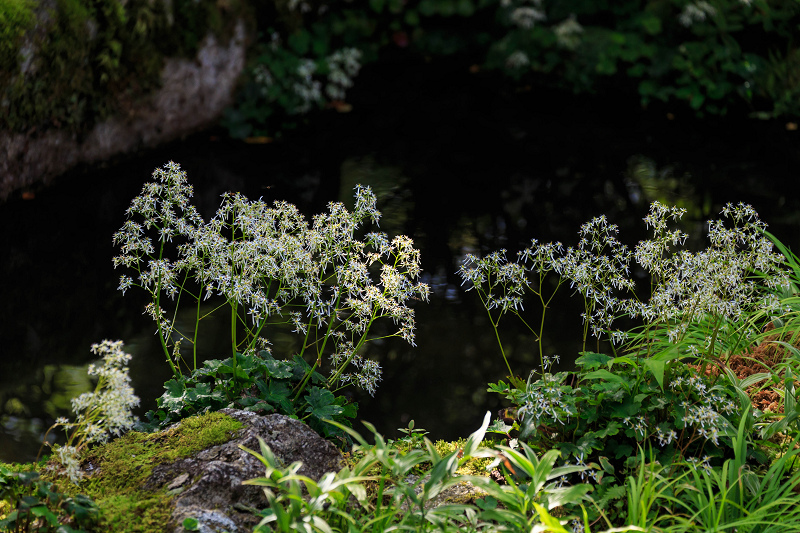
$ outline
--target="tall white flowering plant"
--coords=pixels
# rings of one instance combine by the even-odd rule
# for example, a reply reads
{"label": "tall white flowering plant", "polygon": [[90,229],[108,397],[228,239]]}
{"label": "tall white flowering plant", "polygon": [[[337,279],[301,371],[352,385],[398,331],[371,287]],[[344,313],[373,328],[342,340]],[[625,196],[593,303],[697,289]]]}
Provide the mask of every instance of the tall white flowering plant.
{"label": "tall white flowering plant", "polygon": [[[326,389],[335,390],[352,383],[373,394],[382,374],[379,364],[363,355],[365,345],[376,338],[369,333],[376,320],[389,319],[396,328],[382,336],[397,336],[414,345],[415,323],[411,300],[428,300],[429,287],[420,281],[420,254],[406,235],[390,238],[381,232],[362,233],[367,221],[377,224],[381,214],[376,208],[376,197],[368,187],[355,187],[355,207],[351,212],[341,203],[329,203],[328,212],[314,216],[310,224],[294,205],[279,200],[270,205],[261,200],[252,201],[237,193],[225,193],[218,212],[206,223],[190,203],[192,188],[178,164],[171,162],[153,172],[153,181],[146,184],[127,210],[128,219],[112,240],[120,247],[120,255],[114,258],[114,267],[124,267],[133,273],[121,275],[119,289],[124,293],[131,287],[141,287],[152,297],[145,311],[155,320],[165,357],[177,379],[182,375],[181,363],[189,370],[197,370],[198,324],[212,313],[205,310],[203,301],[215,295],[225,299],[216,309],[227,308],[235,379],[238,354],[254,353],[257,348],[270,349],[266,334],[272,325],[289,323],[302,339],[299,356],[311,364],[298,388],[297,395],[305,388],[314,373],[327,364]],[[195,314],[194,329],[180,332],[176,318],[180,307],[189,306]],[[191,345],[192,359],[186,363],[180,349]],[[166,257],[171,249],[178,253],[175,260]]]}
{"label": "tall white flowering plant", "polygon": [[[687,238],[686,234],[669,226],[669,220],[678,221],[686,210],[654,202],[644,220],[653,237],[639,242],[632,251],[617,239],[618,227],[608,222],[605,216],[595,218],[580,227],[578,247],[565,247],[559,242],[543,244],[534,240],[531,246],[519,252],[516,262],[507,261],[505,249],[480,258],[469,254],[459,272],[469,289],[478,292],[496,330],[502,317],[510,312],[528,325],[522,314],[525,299],[531,293],[544,309],[538,327],[528,326],[538,342],[543,368],[546,361],[541,344],[546,309],[559,288],[566,284],[582,297],[585,309],[582,317],[584,326],[583,349],[589,336],[608,339],[613,346],[622,344],[641,355],[654,356],[654,347],[683,343],[683,350],[693,355],[718,356],[723,349],[719,335],[724,325],[740,322],[749,313],[764,309],[778,311],[779,304],[774,289],[789,284],[783,255],[773,251],[773,244],[764,234],[765,225],[751,206],[728,204],[721,213],[734,224],[728,228],[722,220],[708,222],[709,247],[698,252],[681,249]],[[615,321],[622,317],[640,319],[642,326],[635,335],[614,327]],[[637,292],[631,269],[632,258],[649,283],[649,290]],[[544,280],[551,272],[557,275],[555,283],[549,286]],[[510,366],[501,345],[501,352],[511,373]]]}
{"label": "tall white flowering plant", "polygon": [[122,341],[113,341],[105,340],[100,343],[91,345],[91,351],[102,358],[102,365],[89,364],[88,375],[98,378],[94,391],[86,392],[71,400],[72,408],[76,415],[75,421],[60,417],[49,431],[58,426],[62,426],[67,434],[67,442],[63,445],[53,445],[53,455],[63,466],[69,479],[76,483],[83,477],[80,467],[80,455],[89,445],[106,442],[111,437],[118,436],[133,426],[136,421],[131,409],[139,405],[139,398],[133,393],[127,366],[132,356],[124,352]]}
{"label": "tall white flowering plant", "polygon": [[[520,437],[543,448],[557,447],[580,464],[595,459],[600,451],[624,459],[647,441],[660,451],[662,461],[694,455],[719,455],[724,446],[731,446],[740,414],[749,400],[745,389],[764,376],[737,382],[727,379],[726,358],[744,351],[756,337],[765,319],[782,313],[776,290],[788,284],[784,255],[776,253],[756,212],[748,204],[728,205],[722,210],[723,220],[708,222],[708,248],[695,252],[683,248],[688,235],[670,226],[684,214],[683,210],[654,202],[644,220],[653,235],[630,249],[617,239],[618,228],[600,216],[581,226],[578,246],[566,248],[559,243],[541,244],[535,241],[510,262],[502,250],[480,258],[469,255],[460,270],[464,283],[479,294],[497,335],[500,319],[509,314],[519,317],[538,341],[542,369],[525,381],[511,374],[509,383],[490,384],[490,390],[506,396],[515,405],[510,411]],[[546,310],[556,291],[567,283],[584,301],[584,347],[573,372],[547,372],[557,356],[546,356],[541,346]],[[540,323],[532,326],[524,315],[524,302],[532,295],[543,307]],[[588,336],[602,338],[610,340],[611,355],[585,351]],[[625,331],[617,326],[621,317],[639,321],[639,326]],[[708,363],[720,367],[722,379],[716,380],[705,373]],[[636,290],[633,271],[649,282],[649,289]],[[512,369],[501,345],[501,352],[510,373]],[[497,423],[500,432],[512,429]],[[544,281],[554,273],[555,283]]]}

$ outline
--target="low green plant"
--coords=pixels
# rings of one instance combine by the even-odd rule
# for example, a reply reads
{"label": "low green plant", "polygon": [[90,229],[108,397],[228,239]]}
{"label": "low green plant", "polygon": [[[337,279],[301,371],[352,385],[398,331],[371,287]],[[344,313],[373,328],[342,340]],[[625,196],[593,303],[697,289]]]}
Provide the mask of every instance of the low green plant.
{"label": "low green plant", "polygon": [[[330,419],[350,426],[349,419],[356,417],[357,403],[347,402],[343,396],[336,396],[330,391],[319,386],[325,382],[325,377],[316,372],[312,372],[311,385],[300,398],[292,398],[292,391],[305,377],[310,367],[299,355],[290,360],[276,360],[267,352],[263,351],[257,354],[239,354],[238,359],[239,364],[234,371],[232,357],[225,360],[206,360],[202,367],[185,376],[165,382],[165,392],[157,401],[157,409],[146,414],[147,422],[140,424],[141,429],[164,428],[177,421],[193,415],[225,408],[242,409],[262,414],[271,413],[285,414],[303,420],[313,429],[326,438],[347,437],[339,429],[323,421]],[[235,371],[238,379],[232,379]]]}
{"label": "low green plant", "polygon": [[[153,173],[154,181],[146,184],[127,210],[129,219],[113,237],[122,254],[114,258],[114,267],[125,266],[137,276],[122,275],[119,288],[124,294],[133,285],[144,289],[152,299],[145,310],[155,321],[165,358],[175,377],[161,403],[174,413],[175,386],[195,394],[180,400],[191,410],[224,395],[228,401],[264,380],[260,393],[282,395],[291,375],[291,402],[297,404],[291,411],[300,414],[307,404],[313,417],[321,413],[332,418],[343,412],[343,398],[329,401],[330,394],[352,384],[374,394],[382,375],[379,363],[362,355],[369,341],[397,336],[414,345],[415,331],[414,312],[409,302],[428,299],[429,286],[420,282],[420,255],[410,238],[400,235],[390,240],[385,233],[372,232],[359,239],[358,235],[367,220],[377,223],[381,216],[376,207],[376,198],[369,188],[357,187],[354,211],[350,212],[340,203],[331,203],[327,213],[318,214],[310,224],[292,204],[278,201],[271,207],[261,200],[251,201],[240,194],[224,194],[221,207],[207,223],[190,203],[193,191],[179,165],[171,162]],[[200,323],[218,311],[225,314],[230,327],[231,359],[202,368],[197,365]],[[262,364],[253,360],[272,351],[266,332],[289,331],[299,336],[300,348],[284,367],[270,359]],[[188,307],[194,318],[186,330],[178,320],[179,309]],[[397,330],[372,333],[374,324],[392,320]],[[211,391],[206,383],[211,373],[227,378]],[[215,295],[220,303],[210,308],[202,304]],[[191,344],[191,356],[186,359],[180,349]],[[188,381],[183,378],[183,367],[193,374]],[[327,378],[318,373],[324,366],[330,370]],[[171,250],[177,252],[178,260],[167,259]],[[265,397],[261,407],[276,404]],[[270,364],[283,374],[271,375]],[[173,299],[170,311],[163,308]],[[272,385],[266,385],[271,378],[278,380]],[[242,369],[246,356],[249,368]],[[301,377],[294,372],[302,367]]]}
{"label": "low green plant", "polygon": [[398,431],[404,434],[404,436],[396,441],[389,439],[389,443],[399,447],[405,447],[407,450],[424,447],[424,441],[425,437],[429,432],[421,428],[416,428],[414,420],[410,420],[408,426],[405,428],[398,428]]}
{"label": "low green plant", "polygon": [[[558,505],[577,504],[592,487],[585,485],[558,488],[555,482],[562,474],[586,470],[579,466],[553,467],[559,453],[554,451],[539,459],[529,447],[520,453],[512,448],[493,449],[480,447],[490,420],[488,412],[480,429],[471,435],[460,449],[441,456],[429,439],[424,439],[425,448],[402,451],[389,443],[369,424],[364,423],[374,436],[375,444],[371,446],[358,432],[340,425],[357,443],[352,452],[357,461],[336,473],[326,473],[318,482],[298,474],[301,464],[281,465],[266,445],[261,441],[259,453],[250,450],[266,467],[266,476],[250,480],[245,483],[262,487],[271,505],[258,513],[263,518],[256,531],[317,531],[364,531],[379,532],[393,530],[438,531],[520,531],[519,526],[543,532],[545,524],[561,524],[547,512]],[[491,458],[507,462],[519,481],[500,486],[487,476],[457,475],[457,469],[477,458]],[[477,504],[445,502],[441,505],[432,505],[449,487],[470,482],[484,497]],[[425,475],[409,475],[425,462],[429,465]],[[366,484],[376,487],[368,491]],[[495,505],[487,503],[492,497]]]}
{"label": "low green plant", "polygon": [[60,492],[55,484],[41,479],[37,471],[14,471],[0,464],[0,520],[0,530],[17,533],[28,532],[42,532],[75,533],[92,530],[99,520],[100,512],[95,503],[85,495],[70,496]]}

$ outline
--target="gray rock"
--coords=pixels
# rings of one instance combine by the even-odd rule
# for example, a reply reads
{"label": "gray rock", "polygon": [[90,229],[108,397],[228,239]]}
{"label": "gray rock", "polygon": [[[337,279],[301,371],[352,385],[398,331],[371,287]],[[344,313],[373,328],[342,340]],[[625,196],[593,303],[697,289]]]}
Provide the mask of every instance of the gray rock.
{"label": "gray rock", "polygon": [[343,456],[333,444],[321,437],[303,423],[283,415],[260,416],[250,412],[223,408],[222,412],[244,424],[234,439],[224,444],[208,448],[189,457],[170,464],[156,466],[143,487],[154,491],[164,488],[175,495],[172,523],[168,530],[182,533],[186,530],[181,526],[186,517],[198,520],[200,532],[229,532],[250,531],[259,520],[245,508],[263,509],[267,503],[261,488],[241,484],[246,480],[264,476],[265,468],[258,459],[238,447],[242,445],[252,450],[259,451],[258,437],[262,438],[280,461],[287,466],[297,460],[304,464],[298,473],[317,480],[326,472],[339,470],[343,464]]}

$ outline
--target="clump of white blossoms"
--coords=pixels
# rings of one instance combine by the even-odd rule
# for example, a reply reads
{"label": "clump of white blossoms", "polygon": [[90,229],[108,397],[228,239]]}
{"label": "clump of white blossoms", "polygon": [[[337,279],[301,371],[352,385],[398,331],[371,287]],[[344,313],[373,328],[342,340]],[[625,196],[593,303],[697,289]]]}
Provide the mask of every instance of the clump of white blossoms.
{"label": "clump of white blossoms", "polygon": [[62,426],[68,435],[65,446],[53,446],[54,455],[64,467],[70,480],[76,483],[83,477],[80,468],[80,454],[88,445],[106,442],[111,436],[118,436],[132,427],[136,420],[131,411],[141,400],[135,395],[131,385],[127,365],[131,358],[130,354],[124,353],[122,341],[113,341],[105,340],[100,343],[91,345],[91,351],[102,358],[102,365],[89,365],[87,374],[98,378],[94,392],[86,392],[71,400],[72,408],[77,416],[75,421],[71,422],[66,418],[59,418],[53,427]]}
{"label": "clump of white blossoms", "polygon": [[[669,220],[678,221],[685,210],[654,202],[644,222],[652,231],[652,238],[640,242],[632,251],[617,239],[618,228],[601,215],[580,227],[578,247],[564,248],[561,242],[542,244],[534,240],[529,248],[520,251],[515,262],[507,261],[504,249],[481,258],[468,254],[459,272],[465,284],[477,291],[489,312],[498,315],[493,320],[495,328],[502,314],[511,313],[520,316],[526,294],[531,292],[545,309],[560,285],[567,282],[584,300],[584,343],[589,332],[597,339],[606,334],[613,343],[623,342],[628,336],[625,332],[613,329],[613,322],[620,316],[642,319],[647,332],[662,331],[669,342],[676,343],[683,340],[690,324],[706,318],[734,321],[755,310],[777,309],[778,302],[773,289],[789,285],[783,256],[773,250],[773,244],[764,234],[765,225],[752,207],[744,204],[726,205],[721,214],[733,223],[728,228],[722,220],[708,221],[709,246],[698,253],[680,249],[687,237],[685,233],[669,227]],[[640,300],[634,292],[635,284],[629,273],[632,258],[649,277],[651,290],[649,299]],[[711,330],[703,339],[694,339],[692,353],[713,355],[716,336]],[[546,293],[544,279],[552,271],[559,276],[552,293]],[[542,328],[538,332],[537,341],[541,339]]]}
{"label": "clump of white blossoms", "polygon": [[[236,365],[236,352],[245,353],[265,344],[264,333],[272,326],[288,323],[303,340],[299,356],[313,359],[312,373],[327,361],[331,369],[327,386],[333,390],[351,382],[373,394],[380,377],[380,365],[363,357],[363,346],[372,339],[370,329],[379,319],[388,319],[396,326],[393,332],[382,332],[380,338],[399,336],[414,346],[415,327],[414,312],[408,305],[413,300],[428,300],[429,287],[417,281],[420,275],[420,254],[408,237],[400,235],[391,239],[384,233],[372,232],[358,238],[367,220],[377,224],[381,214],[376,208],[376,197],[368,187],[356,186],[354,210],[350,211],[342,203],[330,202],[327,213],[316,215],[310,223],[291,203],[276,201],[271,206],[261,200],[252,201],[239,194],[224,193],[219,211],[206,223],[189,202],[193,192],[178,164],[171,162],[153,173],[154,182],[147,183],[128,209],[129,221],[113,236],[122,251],[113,264],[130,268],[137,276],[122,275],[119,288],[124,292],[131,286],[141,287],[152,296],[146,312],[155,319],[166,358],[177,378],[180,374],[178,342],[192,344],[196,369],[197,332],[200,321],[212,312],[204,308],[202,302],[213,295],[223,296],[230,313],[232,354]],[[177,331],[177,308],[184,303],[195,312],[194,331]],[[165,296],[176,301],[170,314],[161,307]],[[175,249],[179,258],[171,260],[165,256],[168,250]],[[354,374],[345,372],[351,364],[358,370]]]}

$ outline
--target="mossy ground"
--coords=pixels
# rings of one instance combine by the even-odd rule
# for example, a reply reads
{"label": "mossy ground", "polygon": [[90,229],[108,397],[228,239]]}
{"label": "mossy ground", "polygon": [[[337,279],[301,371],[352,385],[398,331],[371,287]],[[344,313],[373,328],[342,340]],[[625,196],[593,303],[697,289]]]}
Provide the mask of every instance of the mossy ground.
{"label": "mossy ground", "polygon": [[[172,496],[165,490],[150,493],[141,487],[156,465],[173,462],[208,447],[228,442],[243,425],[239,422],[219,412],[214,412],[185,419],[168,431],[157,433],[130,432],[119,438],[90,450],[85,457],[84,467],[89,466],[94,472],[87,475],[78,486],[71,483],[55,469],[49,469],[43,463],[36,465],[13,465],[16,470],[35,468],[40,471],[43,478],[56,484],[63,492],[71,495],[79,493],[89,496],[100,508],[102,516],[98,531],[133,532],[146,532],[159,531],[170,521]],[[58,466],[52,461],[49,466]]]}

